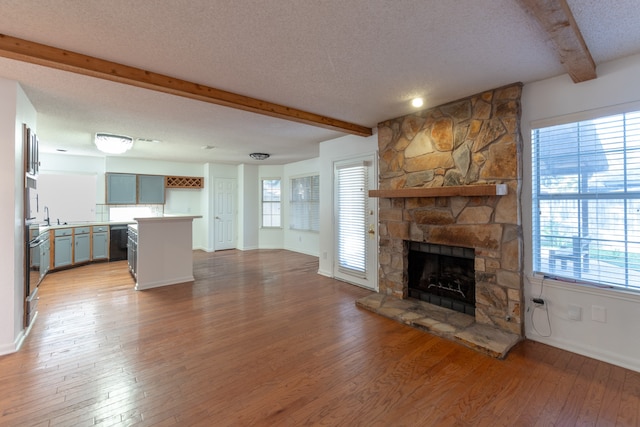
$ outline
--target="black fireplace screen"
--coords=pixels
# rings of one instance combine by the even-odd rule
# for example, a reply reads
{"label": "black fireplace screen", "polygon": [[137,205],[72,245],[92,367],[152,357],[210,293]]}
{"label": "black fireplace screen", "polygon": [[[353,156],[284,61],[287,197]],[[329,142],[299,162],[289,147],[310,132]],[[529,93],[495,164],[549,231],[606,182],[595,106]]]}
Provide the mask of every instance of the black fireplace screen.
{"label": "black fireplace screen", "polygon": [[409,297],[419,299],[437,305],[471,315],[475,314],[475,271],[474,267],[475,253],[473,249],[414,242],[408,242],[409,246],[408,261],[408,279]]}

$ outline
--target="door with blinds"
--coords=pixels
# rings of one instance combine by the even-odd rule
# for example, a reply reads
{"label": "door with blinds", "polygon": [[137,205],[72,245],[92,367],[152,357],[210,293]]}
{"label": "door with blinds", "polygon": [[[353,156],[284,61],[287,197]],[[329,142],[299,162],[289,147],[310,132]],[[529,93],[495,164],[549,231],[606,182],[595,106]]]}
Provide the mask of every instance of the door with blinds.
{"label": "door with blinds", "polygon": [[338,279],[377,291],[377,249],[378,244],[377,233],[377,218],[376,199],[370,198],[368,194],[369,190],[374,188],[376,176],[373,157],[363,158],[335,163],[334,168],[334,230],[335,242],[334,277]]}

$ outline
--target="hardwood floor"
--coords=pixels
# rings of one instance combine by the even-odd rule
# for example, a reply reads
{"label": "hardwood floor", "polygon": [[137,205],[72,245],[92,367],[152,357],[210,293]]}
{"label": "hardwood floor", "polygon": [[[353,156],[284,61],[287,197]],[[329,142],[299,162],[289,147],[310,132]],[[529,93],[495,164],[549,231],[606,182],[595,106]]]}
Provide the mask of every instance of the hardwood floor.
{"label": "hardwood floor", "polygon": [[262,425],[429,426],[640,425],[640,374],[531,341],[520,343],[503,362],[355,307],[354,301],[368,291],[318,275],[316,258],[281,250],[231,251],[211,253],[195,252],[195,283],[136,292],[124,261],[91,265],[50,274],[42,284],[38,319],[20,352],[0,357],[0,426],[85,426],[98,425],[193,426]]}

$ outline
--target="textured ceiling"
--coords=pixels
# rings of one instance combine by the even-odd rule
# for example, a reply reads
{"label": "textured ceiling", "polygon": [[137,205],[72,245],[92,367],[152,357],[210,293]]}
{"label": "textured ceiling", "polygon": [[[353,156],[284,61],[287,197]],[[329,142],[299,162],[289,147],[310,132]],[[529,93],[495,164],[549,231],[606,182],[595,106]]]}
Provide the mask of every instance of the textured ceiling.
{"label": "textured ceiling", "polygon": [[[369,127],[412,111],[408,101],[415,96],[424,96],[429,107],[520,80],[525,83],[565,73],[546,35],[514,0],[326,0],[310,1],[188,0],[165,2],[146,0],[56,0],[0,0],[0,33],[105,59]],[[0,57],[0,77],[19,81],[38,112],[37,130],[44,152],[64,148],[70,154],[99,155],[92,144],[92,135],[98,131],[120,133],[139,138],[162,140],[158,143],[140,142],[125,156],[199,162],[252,163],[247,154],[259,150],[273,155],[266,163],[282,164],[317,156],[319,142],[344,135],[336,132],[11,60]],[[599,0],[568,0],[596,64],[640,52],[640,8],[637,0],[616,0],[615,5]],[[211,150],[201,150],[206,145],[217,147]]]}

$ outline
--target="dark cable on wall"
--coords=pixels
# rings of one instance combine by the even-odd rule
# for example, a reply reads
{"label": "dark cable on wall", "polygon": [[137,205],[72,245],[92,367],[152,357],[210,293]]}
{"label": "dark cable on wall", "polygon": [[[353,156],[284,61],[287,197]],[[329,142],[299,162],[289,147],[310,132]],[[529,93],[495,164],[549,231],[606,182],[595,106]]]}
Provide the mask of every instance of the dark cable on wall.
{"label": "dark cable on wall", "polygon": [[[533,330],[541,337],[550,337],[552,334],[552,330],[550,321],[550,317],[548,307],[542,297],[544,282],[547,278],[543,277],[538,298],[533,298],[534,306],[531,312],[530,318]],[[549,330],[548,334],[541,334],[536,327],[534,316],[535,311],[540,308],[545,310],[547,319],[548,329]]]}

